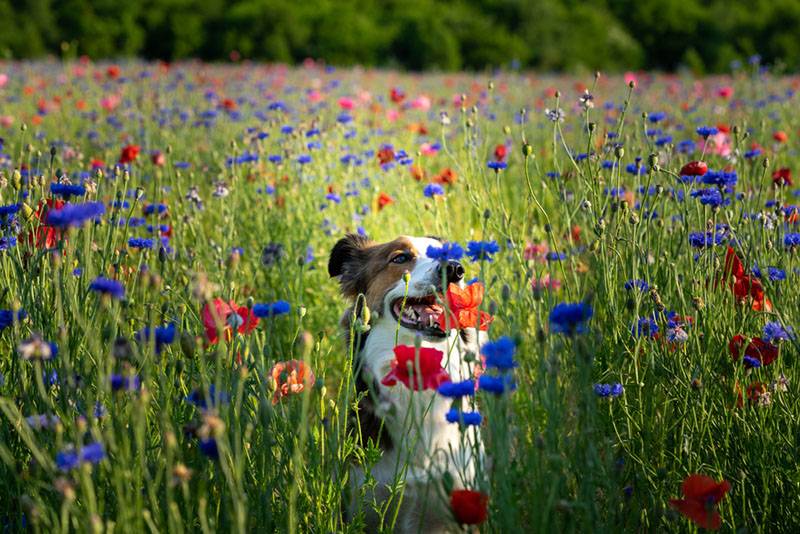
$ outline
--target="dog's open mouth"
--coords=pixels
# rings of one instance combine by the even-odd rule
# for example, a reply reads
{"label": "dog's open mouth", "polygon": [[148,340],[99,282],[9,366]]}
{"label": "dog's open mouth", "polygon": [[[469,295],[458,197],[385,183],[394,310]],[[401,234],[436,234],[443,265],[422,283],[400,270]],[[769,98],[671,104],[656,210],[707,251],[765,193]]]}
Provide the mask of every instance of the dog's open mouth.
{"label": "dog's open mouth", "polygon": [[401,326],[410,329],[420,331],[427,335],[439,337],[444,337],[445,333],[439,326],[440,319],[444,312],[443,306],[437,302],[435,294],[422,297],[413,297],[401,298],[396,299],[392,304],[391,309],[395,320],[399,321]]}

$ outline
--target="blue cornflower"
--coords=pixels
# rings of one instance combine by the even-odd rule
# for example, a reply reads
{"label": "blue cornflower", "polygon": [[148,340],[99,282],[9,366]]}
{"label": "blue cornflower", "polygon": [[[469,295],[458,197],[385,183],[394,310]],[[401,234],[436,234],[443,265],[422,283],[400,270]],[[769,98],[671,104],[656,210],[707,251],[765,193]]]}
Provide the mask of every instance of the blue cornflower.
{"label": "blue cornflower", "polygon": [[563,252],[558,252],[552,251],[547,253],[545,257],[547,261],[558,261],[566,259],[567,255],[567,254]]}
{"label": "blue cornflower", "polygon": [[726,186],[735,186],[738,180],[738,174],[734,171],[729,172],[708,170],[701,178],[702,182],[709,185]]}
{"label": "blue cornflower", "polygon": [[136,375],[130,376],[115,374],[110,375],[110,384],[112,391],[138,391],[141,387],[141,379]]}
{"label": "blue cornflower", "polygon": [[612,384],[594,384],[594,391],[596,395],[603,398],[607,398],[609,397],[614,398],[620,396],[624,390],[623,386],[619,383]]}
{"label": "blue cornflower", "polygon": [[474,396],[475,392],[475,382],[471,379],[470,379],[459,382],[446,382],[439,386],[437,391],[440,395],[451,398],[459,398],[465,396]]}
{"label": "blue cornflower", "polygon": [[495,368],[502,371],[506,371],[517,367],[518,363],[514,360],[514,356],[516,349],[516,345],[510,337],[504,336],[492,342],[488,342],[481,348],[481,352],[486,358],[485,365],[490,368]]}
{"label": "blue cornflower", "polygon": [[28,361],[42,361],[51,360],[57,357],[58,353],[58,347],[55,343],[44,340],[39,334],[34,334],[19,344],[17,348],[17,352],[21,359]]}
{"label": "blue cornflower", "polygon": [[488,168],[495,171],[495,172],[499,172],[499,171],[507,168],[507,163],[502,161],[490,161],[486,164]]}
{"label": "blue cornflower", "polygon": [[800,233],[786,233],[784,237],[784,247],[791,248],[795,247],[800,246]]}
{"label": "blue cornflower", "polygon": [[65,204],[62,208],[49,211],[47,215],[46,221],[48,225],[56,227],[79,226],[91,219],[95,219],[105,213],[105,205],[101,202],[90,202],[81,204]]}
{"label": "blue cornflower", "polygon": [[[155,350],[158,355],[160,353],[164,345],[173,343],[176,335],[176,325],[172,323],[166,326],[158,327],[154,328],[154,334]],[[141,342],[144,341],[149,341],[151,335],[151,331],[150,327],[147,327],[135,334],[136,339]]]}
{"label": "blue cornflower", "polygon": [[18,322],[24,319],[28,315],[27,312],[21,309],[17,311],[8,310],[0,309],[0,331],[12,325],[16,321]]}
{"label": "blue cornflower", "polygon": [[784,270],[774,267],[768,267],[768,276],[770,280],[774,282],[778,281],[782,281],[786,279],[786,273]]}
{"label": "blue cornflower", "polygon": [[270,155],[267,160],[274,164],[280,164],[283,160],[282,156],[280,155]]}
{"label": "blue cornflower", "polygon": [[708,232],[693,232],[689,234],[688,240],[690,245],[695,248],[704,248],[719,245],[724,242],[726,238],[724,234]]}
{"label": "blue cornflower", "polygon": [[332,192],[327,194],[326,194],[325,198],[330,201],[336,204],[342,203],[341,202],[341,196],[336,193]]}
{"label": "blue cornflower", "polygon": [[85,195],[86,191],[85,187],[83,185],[75,184],[76,185],[70,184],[50,183],[50,192],[55,195],[59,195],[67,199],[73,196],[81,196]]}
{"label": "blue cornflower", "polygon": [[465,426],[478,426],[481,424],[482,418],[481,414],[477,411],[469,412],[463,412],[456,408],[451,408],[446,414],[446,420],[451,423],[458,423]]}
{"label": "blue cornflower", "polygon": [[767,322],[763,328],[763,333],[762,340],[767,343],[772,343],[778,340],[789,340],[795,337],[792,326],[784,326],[778,322]]}
{"label": "blue cornflower", "polygon": [[17,242],[17,237],[0,237],[0,251],[7,250],[16,246]]}
{"label": "blue cornflower", "polygon": [[743,364],[748,368],[757,368],[761,367],[762,364],[760,360],[756,358],[754,358],[750,356],[745,355],[743,358]]}
{"label": "blue cornflower", "polygon": [[649,114],[648,117],[649,121],[653,123],[657,123],[666,118],[666,113],[664,112],[654,112],[656,113]]}
{"label": "blue cornflower", "polygon": [[21,204],[17,203],[15,204],[0,206],[0,218],[5,217],[16,214],[21,209]]}
{"label": "blue cornflower", "polygon": [[310,155],[301,155],[297,158],[297,162],[302,165],[309,164],[312,160],[312,159]]}
{"label": "blue cornflower", "polygon": [[285,314],[289,312],[291,307],[289,302],[282,300],[271,303],[258,303],[253,306],[253,312],[255,316],[260,318],[277,316]]}
{"label": "blue cornflower", "polygon": [[464,250],[458,243],[452,242],[446,242],[440,247],[428,246],[426,253],[429,258],[441,261],[447,261],[451,260],[456,261],[461,259],[464,254]]}
{"label": "blue cornflower", "polygon": [[98,442],[94,442],[83,446],[78,453],[74,448],[69,448],[61,451],[56,454],[56,464],[59,469],[66,472],[73,469],[82,463],[87,463],[96,464],[103,460],[106,456],[105,450],[102,444]]}
{"label": "blue cornflower", "polygon": [[466,255],[470,257],[473,262],[476,262],[482,260],[493,261],[492,256],[498,252],[499,252],[500,248],[496,241],[468,241],[467,246]]}
{"label": "blue cornflower", "polygon": [[646,174],[648,170],[647,166],[631,163],[631,164],[626,165],[626,172],[630,174],[636,175],[637,174],[641,175]]}
{"label": "blue cornflower", "polygon": [[152,239],[140,238],[130,238],[128,241],[128,246],[132,248],[145,249],[152,249],[154,243]]}
{"label": "blue cornflower", "polygon": [[656,322],[653,318],[645,317],[639,317],[637,321],[631,326],[631,332],[634,337],[655,337],[659,330],[659,328]]}
{"label": "blue cornflower", "polygon": [[160,215],[166,213],[168,210],[168,206],[164,204],[161,203],[157,204],[149,204],[145,206],[143,211],[145,215],[149,215],[156,214]]}
{"label": "blue cornflower", "polygon": [[696,129],[697,134],[705,138],[715,135],[720,131],[715,127],[711,127],[703,126]]}
{"label": "blue cornflower", "polygon": [[554,333],[562,333],[569,336],[578,333],[583,333],[588,330],[586,324],[593,315],[593,309],[588,303],[582,302],[577,303],[561,303],[555,306],[551,311],[549,315],[549,321],[551,328]]}
{"label": "blue cornflower", "polygon": [[701,205],[709,205],[713,207],[722,205],[724,203],[724,199],[721,193],[718,189],[709,188],[691,192],[690,195],[694,198],[699,198]]}
{"label": "blue cornflower", "polygon": [[751,150],[747,151],[743,154],[743,157],[747,159],[752,159],[758,156],[762,153],[761,149],[756,148]]}
{"label": "blue cornflower", "polygon": [[96,292],[106,295],[110,295],[112,298],[121,299],[124,297],[125,291],[123,284],[118,281],[102,277],[99,277],[90,283],[89,289]]}
{"label": "blue cornflower", "polygon": [[512,391],[516,389],[516,385],[511,375],[507,374],[500,376],[492,376],[485,374],[480,376],[478,380],[479,389],[492,393],[501,394],[507,391]]}
{"label": "blue cornflower", "polygon": [[219,459],[219,451],[217,443],[215,438],[206,438],[204,439],[200,439],[199,444],[199,448],[202,453],[206,456],[212,459]]}
{"label": "blue cornflower", "polygon": [[645,280],[639,279],[632,279],[624,282],[624,288],[629,291],[635,288],[643,292],[647,291],[649,288],[649,284]]}
{"label": "blue cornflower", "polygon": [[431,198],[437,196],[444,195],[444,189],[441,185],[434,183],[430,183],[424,187],[423,192],[425,197]]}
{"label": "blue cornflower", "polygon": [[[208,392],[208,397],[210,400],[210,405],[212,408],[222,404],[227,404],[230,400],[230,395],[223,391],[217,392],[215,384],[210,384]],[[209,406],[206,395],[200,389],[194,389],[185,399],[186,401],[204,411]]]}

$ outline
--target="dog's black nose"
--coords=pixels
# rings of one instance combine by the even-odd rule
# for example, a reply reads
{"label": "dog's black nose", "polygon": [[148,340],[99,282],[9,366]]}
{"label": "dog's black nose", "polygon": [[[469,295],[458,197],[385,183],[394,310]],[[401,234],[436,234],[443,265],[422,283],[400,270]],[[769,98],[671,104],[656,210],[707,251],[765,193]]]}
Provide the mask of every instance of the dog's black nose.
{"label": "dog's black nose", "polygon": [[[456,283],[460,282],[463,278],[465,273],[463,266],[459,262],[451,260],[447,262],[446,269],[446,278],[448,283]],[[439,276],[441,279],[441,270],[442,268],[440,264],[439,269]]]}

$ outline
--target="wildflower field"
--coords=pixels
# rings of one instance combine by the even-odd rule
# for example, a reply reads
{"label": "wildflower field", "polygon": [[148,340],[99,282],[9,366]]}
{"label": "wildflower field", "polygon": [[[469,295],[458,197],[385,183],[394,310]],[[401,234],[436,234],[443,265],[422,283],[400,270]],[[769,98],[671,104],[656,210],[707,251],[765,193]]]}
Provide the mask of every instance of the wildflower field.
{"label": "wildflower field", "polygon": [[[800,528],[800,403],[797,396],[800,217],[796,186],[800,124],[796,110],[800,78],[775,76],[756,62],[714,79],[649,74],[549,76],[522,73],[417,75],[377,70],[338,70],[310,63],[298,66],[80,62],[0,63],[0,471],[0,519],[4,531],[64,532],[362,532],[364,509],[375,508],[391,532],[404,488],[399,482],[390,502],[371,502],[367,490],[347,491],[351,465],[372,466],[382,452],[375,442],[361,442],[352,411],[357,402],[351,350],[338,323],[347,305],[326,268],[331,247],[347,233],[365,234],[380,243],[404,235],[444,237],[465,266],[467,279],[486,293],[474,306],[495,319],[487,326],[491,349],[474,356],[477,370],[489,367],[462,404],[470,409],[451,423],[482,434],[488,460],[467,480],[434,480],[463,531],[503,532],[676,531],[797,532]],[[361,498],[362,513],[347,519],[348,500]],[[370,319],[363,313],[352,327],[368,329]],[[440,394],[458,397],[446,381]]]}

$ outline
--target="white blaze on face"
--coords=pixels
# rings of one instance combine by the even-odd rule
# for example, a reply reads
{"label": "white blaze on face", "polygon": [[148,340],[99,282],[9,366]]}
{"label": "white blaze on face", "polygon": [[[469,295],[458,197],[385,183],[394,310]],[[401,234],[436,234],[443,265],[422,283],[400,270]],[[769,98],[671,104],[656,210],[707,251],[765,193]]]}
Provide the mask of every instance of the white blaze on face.
{"label": "white blaze on face", "polygon": [[[410,272],[410,279],[408,285],[408,297],[426,296],[432,293],[431,287],[439,283],[437,271],[440,261],[429,258],[426,251],[430,246],[438,248],[442,246],[442,242],[431,238],[403,236],[411,242],[416,252],[416,261]],[[388,312],[388,308],[393,301],[404,296],[406,292],[406,281],[400,280],[387,294],[384,300],[384,312]]]}

